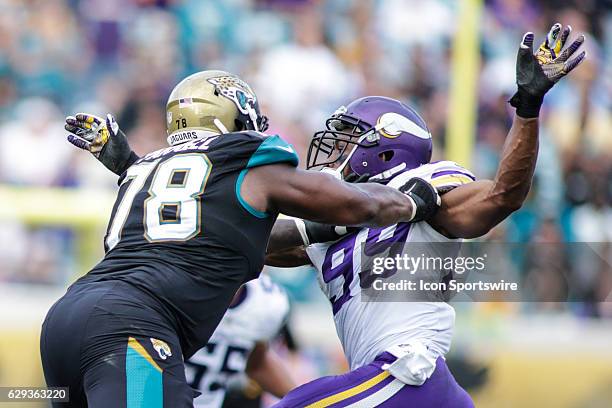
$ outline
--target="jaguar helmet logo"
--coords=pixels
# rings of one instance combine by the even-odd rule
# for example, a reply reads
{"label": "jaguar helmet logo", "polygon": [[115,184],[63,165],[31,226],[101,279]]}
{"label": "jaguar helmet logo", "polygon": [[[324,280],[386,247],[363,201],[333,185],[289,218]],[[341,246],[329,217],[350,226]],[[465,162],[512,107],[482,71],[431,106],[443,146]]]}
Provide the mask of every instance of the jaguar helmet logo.
{"label": "jaguar helmet logo", "polygon": [[236,77],[230,76],[219,76],[221,77],[209,78],[208,81],[213,84],[218,92],[225,97],[232,100],[242,114],[249,114],[249,108],[254,107],[256,100],[256,96],[247,83]]}

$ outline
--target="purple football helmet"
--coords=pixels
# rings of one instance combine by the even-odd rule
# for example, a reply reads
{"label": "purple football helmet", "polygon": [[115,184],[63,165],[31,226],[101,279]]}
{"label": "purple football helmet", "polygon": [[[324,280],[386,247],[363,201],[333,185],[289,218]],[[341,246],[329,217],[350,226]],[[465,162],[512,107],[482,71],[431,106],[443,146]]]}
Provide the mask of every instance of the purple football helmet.
{"label": "purple football helmet", "polygon": [[[338,162],[342,162],[337,170],[341,172],[348,164],[350,172],[360,176],[367,174],[371,177],[385,179],[400,172],[418,167],[430,162],[432,153],[432,142],[431,135],[423,119],[412,108],[395,99],[379,96],[368,96],[353,101],[346,107],[340,107],[326,122],[326,130],[315,132],[309,148],[307,160],[307,169],[322,166],[326,167]],[[353,150],[351,145],[356,145]]]}

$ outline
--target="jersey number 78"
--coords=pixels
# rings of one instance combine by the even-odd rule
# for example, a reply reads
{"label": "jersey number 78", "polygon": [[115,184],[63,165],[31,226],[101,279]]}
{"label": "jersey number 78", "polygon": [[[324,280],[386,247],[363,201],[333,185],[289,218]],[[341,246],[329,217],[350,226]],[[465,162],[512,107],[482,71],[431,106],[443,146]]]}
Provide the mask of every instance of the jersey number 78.
{"label": "jersey number 78", "polygon": [[204,153],[186,153],[173,156],[164,160],[159,159],[151,162],[144,162],[133,165],[128,169],[121,186],[127,185],[108,230],[105,242],[108,251],[114,248],[120,240],[123,229],[133,206],[134,200],[139,192],[143,191],[149,176],[153,173],[150,186],[146,192],[148,196],[143,202],[143,221],[144,237],[148,242],[165,241],[182,241],[190,239],[199,233],[201,222],[200,197],[203,192],[213,165]]}

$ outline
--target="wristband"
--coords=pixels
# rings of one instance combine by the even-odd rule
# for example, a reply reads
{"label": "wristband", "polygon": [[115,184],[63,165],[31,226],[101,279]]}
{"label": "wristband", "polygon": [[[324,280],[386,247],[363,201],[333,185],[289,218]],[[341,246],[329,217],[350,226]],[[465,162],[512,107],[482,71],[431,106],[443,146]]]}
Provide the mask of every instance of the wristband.
{"label": "wristband", "polygon": [[518,91],[515,93],[509,101],[510,105],[516,108],[516,114],[521,117],[526,119],[531,118],[535,118],[539,116],[539,112],[543,101],[544,96],[537,96],[530,94],[519,87]]}
{"label": "wristband", "polygon": [[131,151],[130,154],[129,158],[127,159],[125,163],[120,170],[120,174],[121,174],[134,164],[136,161],[140,159],[140,157],[133,151]]}
{"label": "wristband", "polygon": [[408,222],[413,220],[415,218],[417,211],[417,205],[415,201],[408,195],[406,195],[406,196],[411,203],[412,205],[412,213],[409,219],[408,218]]}
{"label": "wristband", "polygon": [[304,220],[297,218],[293,218],[294,221],[296,225],[296,227],[300,235],[305,246],[309,246],[310,245],[310,241],[307,234]]}

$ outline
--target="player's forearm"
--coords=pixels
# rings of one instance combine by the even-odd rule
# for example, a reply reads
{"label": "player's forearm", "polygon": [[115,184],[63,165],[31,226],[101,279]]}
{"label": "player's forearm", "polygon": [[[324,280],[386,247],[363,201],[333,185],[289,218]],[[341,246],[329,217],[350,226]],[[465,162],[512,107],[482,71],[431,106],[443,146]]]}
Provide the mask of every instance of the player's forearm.
{"label": "player's forearm", "polygon": [[[266,183],[259,183],[258,188],[269,190],[269,203],[267,210],[322,223],[334,225],[379,227],[405,221],[410,221],[414,215],[413,201],[404,194],[392,188],[372,183],[359,185],[351,184],[339,181],[330,175],[325,173],[301,171],[284,167],[264,166],[248,172]],[[249,181],[249,173],[242,184]],[[277,183],[268,183],[272,179],[277,180]]]}
{"label": "player's forearm", "polygon": [[282,398],[290,391],[297,386],[283,361],[276,354],[268,348],[260,357],[253,361],[249,361],[246,371],[248,376],[256,382],[265,391],[270,393],[278,398]]}
{"label": "player's forearm", "polygon": [[315,188],[300,190],[290,202],[286,201],[283,208],[283,213],[325,224],[366,227],[376,227],[387,226],[399,222],[409,222],[414,215],[415,209],[413,203],[406,195],[392,188],[372,183],[373,184],[354,185],[337,181],[331,178]]}
{"label": "player's forearm", "polygon": [[528,194],[536,162],[538,147],[538,126],[537,119],[526,119],[515,117],[514,123],[508,135],[502,154],[502,158],[494,180],[483,180],[458,187],[442,196],[442,204],[431,224],[446,236],[460,238],[474,238],[484,235],[501,222],[510,214],[521,206]]}
{"label": "player's forearm", "polygon": [[265,265],[281,268],[291,268],[306,265],[310,265],[311,263],[310,259],[307,254],[304,246],[295,246],[297,247],[273,250],[272,252],[269,248],[265,258]]}
{"label": "player's forearm", "polygon": [[356,228],[350,228],[319,223],[311,221],[294,218],[279,218],[273,226],[267,248],[265,261],[266,265],[278,267],[293,267],[312,264],[306,252],[306,247],[312,244],[317,243],[333,242],[341,238],[349,232],[353,232]]}
{"label": "player's forearm", "polygon": [[256,208],[262,208],[265,201],[265,211],[272,213],[280,213],[325,224],[347,226],[381,227],[400,222],[420,221],[431,218],[439,206],[439,196],[433,187],[423,179],[413,178],[407,181],[399,190],[375,183],[361,184],[353,184],[337,180],[328,173],[298,170],[286,165],[269,165],[249,170],[242,184],[241,191],[242,197]]}
{"label": "player's forearm", "polygon": [[268,254],[280,251],[286,249],[304,245],[303,239],[293,219],[279,218],[276,221],[272,229],[269,240],[267,250]]}
{"label": "player's forearm", "polygon": [[538,118],[525,119],[515,115],[513,124],[508,134],[502,153],[502,157],[491,190],[488,195],[488,199],[492,200],[500,211],[506,216],[521,207],[530,189],[538,154],[538,130],[539,126]]}
{"label": "player's forearm", "polygon": [[374,183],[366,184],[355,184],[356,188],[368,193],[370,198],[367,202],[377,206],[374,217],[370,220],[361,224],[355,225],[380,227],[402,222],[419,222],[425,220],[430,220],[436,213],[440,205],[440,197],[437,191],[429,182],[417,177],[413,177],[399,188],[399,192],[386,186],[378,185]]}
{"label": "player's forearm", "polygon": [[113,162],[110,165],[103,162],[107,168],[119,176],[120,176],[130,167],[137,161],[141,158],[133,151],[131,151],[128,158],[122,163],[117,163]]}
{"label": "player's forearm", "polygon": [[306,253],[304,245],[304,240],[298,228],[294,219],[284,219],[278,218],[274,225],[270,237],[266,253],[265,264],[269,266],[288,268],[310,264],[310,261]]}
{"label": "player's forearm", "polygon": [[450,238],[474,238],[486,234],[489,230],[503,219],[494,203],[488,200],[488,194],[493,188],[493,180],[481,180],[460,186],[443,195],[441,205],[436,215],[429,222],[437,231]]}

